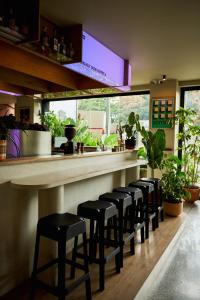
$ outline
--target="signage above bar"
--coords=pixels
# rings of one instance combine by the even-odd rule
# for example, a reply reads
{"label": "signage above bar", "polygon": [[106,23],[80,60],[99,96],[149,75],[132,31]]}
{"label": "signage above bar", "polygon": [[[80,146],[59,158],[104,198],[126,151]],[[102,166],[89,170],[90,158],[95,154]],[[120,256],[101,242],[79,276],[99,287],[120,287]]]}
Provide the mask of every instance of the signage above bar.
{"label": "signage above bar", "polygon": [[67,68],[103,83],[109,86],[115,87],[123,91],[127,91],[131,88],[128,87],[131,86],[131,66],[128,61],[120,57],[112,51],[106,47],[89,34],[82,30],[82,54],[81,61],[76,62],[63,65]]}

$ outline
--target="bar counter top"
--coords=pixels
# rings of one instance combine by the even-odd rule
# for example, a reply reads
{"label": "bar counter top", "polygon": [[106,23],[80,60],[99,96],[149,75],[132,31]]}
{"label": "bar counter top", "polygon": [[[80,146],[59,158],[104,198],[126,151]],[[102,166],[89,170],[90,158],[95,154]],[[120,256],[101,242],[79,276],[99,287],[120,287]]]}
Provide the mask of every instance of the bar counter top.
{"label": "bar counter top", "polygon": [[42,156],[18,157],[20,158],[10,158],[3,161],[0,161],[0,167],[3,166],[10,165],[27,164],[39,162],[44,162],[60,160],[79,159],[89,157],[96,157],[110,155],[118,155],[124,153],[132,153],[133,151],[136,152],[137,150],[138,149],[134,149],[132,150],[127,150],[116,152],[106,151],[86,152],[82,153],[84,154],[68,154],[66,155],[62,154],[58,154]]}

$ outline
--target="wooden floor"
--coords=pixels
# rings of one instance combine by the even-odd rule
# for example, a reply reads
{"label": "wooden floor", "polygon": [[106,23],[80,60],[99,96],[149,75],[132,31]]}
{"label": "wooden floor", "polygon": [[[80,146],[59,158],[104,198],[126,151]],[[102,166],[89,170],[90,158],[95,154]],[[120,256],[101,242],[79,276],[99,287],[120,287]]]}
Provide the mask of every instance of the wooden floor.
{"label": "wooden floor", "polygon": [[[106,265],[106,286],[105,291],[101,292],[98,291],[98,267],[94,265],[90,266],[92,282],[93,300],[133,300],[135,296],[145,280],[148,276],[164,251],[167,246],[176,233],[181,224],[184,222],[186,215],[191,208],[192,205],[186,204],[184,208],[184,212],[180,217],[174,218],[166,217],[164,222],[160,223],[159,229],[154,232],[150,232],[149,240],[146,240],[144,244],[136,243],[136,252],[134,256],[130,256],[128,244],[127,247],[126,245],[124,259],[124,266],[120,274],[115,274],[114,260]],[[2,300],[24,300],[29,299],[29,284],[28,282],[2,298]],[[66,299],[75,300],[85,300],[85,290],[84,285],[82,285],[70,294]],[[55,297],[41,290],[39,290],[36,295],[36,300],[55,300]]]}

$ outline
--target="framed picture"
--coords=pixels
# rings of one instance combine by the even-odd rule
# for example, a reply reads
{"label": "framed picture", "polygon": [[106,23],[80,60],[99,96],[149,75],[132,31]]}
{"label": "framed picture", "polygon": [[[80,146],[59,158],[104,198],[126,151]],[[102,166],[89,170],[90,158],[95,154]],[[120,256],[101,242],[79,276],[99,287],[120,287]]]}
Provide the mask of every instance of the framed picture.
{"label": "framed picture", "polygon": [[174,124],[174,116],[175,98],[173,97],[155,97],[157,98],[152,98],[152,128],[173,128]]}

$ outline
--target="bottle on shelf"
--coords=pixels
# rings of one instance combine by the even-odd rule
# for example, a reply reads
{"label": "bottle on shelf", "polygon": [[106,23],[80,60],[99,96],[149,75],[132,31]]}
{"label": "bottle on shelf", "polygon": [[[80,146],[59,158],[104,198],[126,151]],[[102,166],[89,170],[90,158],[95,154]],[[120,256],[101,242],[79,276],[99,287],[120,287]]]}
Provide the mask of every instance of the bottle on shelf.
{"label": "bottle on shelf", "polygon": [[26,15],[25,15],[22,17],[21,18],[20,33],[26,36],[30,35],[29,34],[29,27],[28,20]]}
{"label": "bottle on shelf", "polygon": [[43,26],[40,38],[40,42],[41,48],[42,53],[48,56],[49,52],[49,39],[48,30],[47,26]]}
{"label": "bottle on shelf", "polygon": [[16,18],[15,13],[13,8],[11,7],[9,10],[7,19],[8,27],[13,30],[16,31],[20,30],[19,29],[17,25],[16,24]]}
{"label": "bottle on shelf", "polygon": [[59,42],[58,59],[61,63],[62,62],[66,61],[67,49],[66,42],[65,44],[65,39],[64,35],[61,35],[60,38]]}
{"label": "bottle on shelf", "polygon": [[51,48],[52,52],[57,53],[58,51],[58,47],[59,43],[58,38],[57,29],[55,28],[53,33],[53,37],[52,37],[50,42],[51,46]]}
{"label": "bottle on shelf", "polygon": [[72,60],[74,56],[74,50],[73,45],[71,42],[69,45],[69,56]]}

